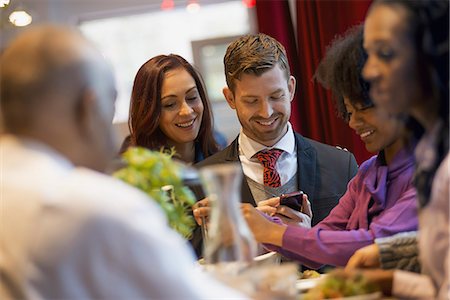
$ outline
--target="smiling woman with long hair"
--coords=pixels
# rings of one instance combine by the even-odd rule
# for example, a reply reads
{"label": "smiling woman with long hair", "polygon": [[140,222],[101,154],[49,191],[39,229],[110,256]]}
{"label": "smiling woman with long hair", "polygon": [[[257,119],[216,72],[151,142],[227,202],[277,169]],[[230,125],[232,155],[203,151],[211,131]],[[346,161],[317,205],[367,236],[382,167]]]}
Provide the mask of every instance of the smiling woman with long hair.
{"label": "smiling woman with long hair", "polygon": [[214,137],[212,115],[210,105],[204,85],[200,75],[191,64],[179,55],[172,54],[153,57],[141,66],[135,78],[131,96],[130,113],[128,123],[131,135],[126,138],[122,147],[122,152],[129,146],[139,146],[154,150],[174,147],[177,157],[187,163],[196,163],[218,151],[219,147]]}

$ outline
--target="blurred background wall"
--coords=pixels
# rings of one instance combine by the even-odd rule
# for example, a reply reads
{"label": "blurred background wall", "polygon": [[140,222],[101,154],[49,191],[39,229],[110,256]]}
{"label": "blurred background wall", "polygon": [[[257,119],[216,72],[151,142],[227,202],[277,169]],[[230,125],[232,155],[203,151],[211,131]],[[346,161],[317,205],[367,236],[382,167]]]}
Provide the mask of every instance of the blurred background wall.
{"label": "blurred background wall", "polygon": [[[2,50],[18,32],[36,24],[50,22],[78,26],[83,33],[97,45],[115,68],[117,85],[119,92],[114,123],[124,137],[128,131],[126,123],[132,83],[139,67],[151,57],[160,54],[176,53],[182,55],[196,66],[203,75],[213,106],[216,128],[227,136],[228,142],[235,138],[240,126],[234,112],[227,105],[221,92],[225,83],[222,60],[226,47],[236,36],[261,31],[278,39],[287,49],[293,75],[297,78],[297,93],[293,103],[291,121],[295,129],[306,136],[330,144],[345,147],[354,153],[359,163],[370,156],[359,139],[344,122],[338,119],[331,104],[331,95],[311,80],[313,73],[328,44],[336,34],[341,34],[350,26],[361,23],[371,0],[204,0],[0,0],[0,45]],[[11,24],[10,15],[15,11],[24,11],[32,17],[31,25],[22,27]]]}

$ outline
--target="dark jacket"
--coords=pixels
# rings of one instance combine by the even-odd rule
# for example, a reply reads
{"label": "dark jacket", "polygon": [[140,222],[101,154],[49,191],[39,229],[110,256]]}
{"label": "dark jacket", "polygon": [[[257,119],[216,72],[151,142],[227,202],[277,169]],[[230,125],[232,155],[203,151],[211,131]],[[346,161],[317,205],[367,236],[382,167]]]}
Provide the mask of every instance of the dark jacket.
{"label": "dark jacket", "polygon": [[[295,132],[296,147],[297,151],[298,189],[306,193],[311,204],[313,214],[312,223],[313,226],[325,218],[338,202],[340,198],[346,191],[348,182],[354,177],[357,172],[358,167],[355,159],[352,153],[306,138]],[[236,138],[228,147],[195,165],[198,168],[209,165],[216,164],[234,162],[239,162],[238,138]],[[256,204],[244,175],[241,190],[241,201],[244,203],[250,203],[256,206]],[[197,254],[201,254],[201,247],[202,247],[200,230],[196,229],[193,237],[191,241]]]}

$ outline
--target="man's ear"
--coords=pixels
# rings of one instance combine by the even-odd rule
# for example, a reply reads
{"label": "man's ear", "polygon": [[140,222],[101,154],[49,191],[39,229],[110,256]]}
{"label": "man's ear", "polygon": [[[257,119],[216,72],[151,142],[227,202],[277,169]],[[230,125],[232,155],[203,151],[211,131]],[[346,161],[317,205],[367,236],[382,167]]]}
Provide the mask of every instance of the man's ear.
{"label": "man's ear", "polygon": [[224,87],[223,90],[223,94],[231,109],[236,109],[235,101],[233,93],[228,87]]}
{"label": "man's ear", "polygon": [[291,75],[288,82],[288,88],[290,95],[290,101],[292,101],[294,97],[296,89],[296,78]]}
{"label": "man's ear", "polygon": [[85,137],[89,137],[95,128],[95,125],[94,119],[98,117],[97,114],[98,107],[97,106],[95,94],[92,90],[88,89],[84,89],[80,94],[77,100],[76,109],[76,121],[79,127],[81,134]]}

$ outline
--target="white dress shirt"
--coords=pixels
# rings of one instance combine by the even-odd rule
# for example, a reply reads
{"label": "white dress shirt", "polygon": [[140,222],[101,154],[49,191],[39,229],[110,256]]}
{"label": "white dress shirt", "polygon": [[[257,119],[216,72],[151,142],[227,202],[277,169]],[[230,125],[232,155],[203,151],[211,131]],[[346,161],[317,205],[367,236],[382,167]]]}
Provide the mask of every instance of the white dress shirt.
{"label": "white dress shirt", "polygon": [[245,175],[260,184],[264,184],[263,175],[264,168],[260,161],[255,156],[256,153],[262,150],[276,148],[284,151],[278,159],[276,164],[276,168],[280,176],[281,181],[281,185],[283,185],[289,181],[297,172],[297,156],[294,132],[290,123],[288,121],[288,129],[286,133],[276,144],[271,147],[268,147],[257,142],[246,136],[241,127],[240,135],[238,139],[239,147],[239,158]]}
{"label": "white dress shirt", "polygon": [[42,144],[21,140],[11,136],[0,137],[1,168],[0,269],[2,277],[0,281],[0,299],[24,298],[40,299],[240,299],[245,297],[202,273],[196,268],[193,253],[185,240],[167,226],[167,219],[157,204],[140,191],[114,178],[83,168],[76,168],[62,156]]}

